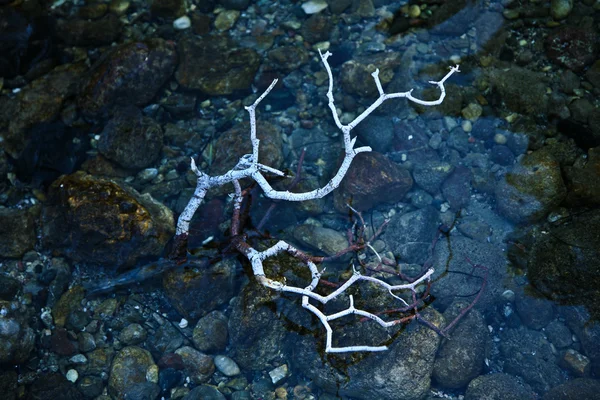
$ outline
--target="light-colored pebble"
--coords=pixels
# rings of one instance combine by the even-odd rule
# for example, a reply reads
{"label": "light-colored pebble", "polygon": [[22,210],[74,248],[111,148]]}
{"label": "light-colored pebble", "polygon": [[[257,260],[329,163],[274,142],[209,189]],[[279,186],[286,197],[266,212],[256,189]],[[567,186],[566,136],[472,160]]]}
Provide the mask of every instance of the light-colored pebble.
{"label": "light-colored pebble", "polygon": [[237,364],[230,358],[226,356],[221,355],[217,355],[214,359],[214,363],[217,369],[222,373],[227,376],[235,376],[240,374],[240,370]]}
{"label": "light-colored pebble", "polygon": [[269,372],[269,376],[271,377],[272,383],[276,385],[288,376],[288,368],[287,364],[284,364],[274,369]]}
{"label": "light-colored pebble", "polygon": [[191,27],[191,21],[189,17],[187,16],[182,16],[173,21],[173,27],[177,30],[183,30],[187,29]]}
{"label": "light-colored pebble", "polygon": [[75,369],[71,369],[67,371],[66,376],[67,380],[71,381],[69,382],[75,383],[78,379],[78,373]]}

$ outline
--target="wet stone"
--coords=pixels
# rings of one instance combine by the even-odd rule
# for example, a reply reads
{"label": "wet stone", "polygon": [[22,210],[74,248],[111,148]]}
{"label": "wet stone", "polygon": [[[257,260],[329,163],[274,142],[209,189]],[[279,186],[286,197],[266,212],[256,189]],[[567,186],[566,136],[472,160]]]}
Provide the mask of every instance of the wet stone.
{"label": "wet stone", "polygon": [[346,237],[343,233],[336,230],[309,224],[305,224],[299,226],[294,229],[293,234],[294,238],[303,246],[313,248],[314,250],[323,252],[327,255],[331,256],[347,248],[348,246],[348,242]]}
{"label": "wet stone", "polygon": [[[432,377],[440,386],[451,389],[456,389],[464,387],[473,379],[480,375],[483,371],[487,348],[491,345],[491,338],[484,317],[477,309],[473,309],[460,320],[450,333],[452,340],[443,340],[434,364]],[[447,325],[451,323],[469,303],[457,301],[447,308],[443,315]]]}
{"label": "wet stone", "polygon": [[416,165],[413,171],[413,177],[416,184],[431,194],[435,195],[439,192],[441,185],[444,181],[454,170],[454,166],[450,163],[439,161],[430,161],[425,163]]}
{"label": "wet stone", "polygon": [[531,399],[536,398],[536,394],[529,385],[525,383],[519,378],[513,375],[502,373],[494,373],[487,375],[482,375],[474,379],[469,384],[465,396],[465,400],[514,400]]}
{"label": "wet stone", "polygon": [[135,107],[125,107],[116,112],[113,118],[106,124],[98,142],[98,151],[107,158],[117,163],[124,168],[139,169],[152,165],[159,158],[163,143],[163,131],[159,124],[149,117],[144,117],[139,109]]}
{"label": "wet stone", "polygon": [[104,387],[104,384],[101,378],[96,376],[85,376],[78,380],[77,387],[86,399],[91,399],[101,395]]}
{"label": "wet stone", "polygon": [[32,250],[36,242],[35,226],[35,222],[40,210],[39,206],[35,206],[23,209],[18,209],[0,208],[0,257],[18,258],[24,255],[27,251]]}
{"label": "wet stone", "polygon": [[220,306],[228,303],[234,294],[235,283],[234,278],[239,262],[234,258],[227,258],[207,268],[195,270],[191,269],[181,269],[169,271],[163,275],[163,287],[169,299],[177,310],[189,320],[195,320],[214,310]]}
{"label": "wet stone", "polygon": [[74,46],[97,46],[108,45],[117,40],[121,33],[122,24],[117,16],[113,14],[109,14],[104,17],[96,20],[75,19],[67,20],[59,20],[56,28],[58,37],[68,44]]}
{"label": "wet stone", "polygon": [[5,300],[9,301],[13,299],[20,289],[21,285],[18,280],[4,274],[0,274],[0,300]]}
{"label": "wet stone", "polygon": [[545,152],[534,152],[524,157],[519,164],[516,164],[496,186],[496,199],[499,211],[509,219],[515,222],[529,222],[541,219],[549,212],[563,201],[567,193],[563,181],[559,163],[549,154]]}
{"label": "wet stone", "polygon": [[156,383],[148,382],[141,382],[128,387],[124,391],[124,399],[131,400],[152,400],[157,399],[160,393],[160,387]]}
{"label": "wet stone", "polygon": [[129,325],[122,330],[119,335],[119,340],[127,345],[133,345],[141,343],[146,340],[147,334],[145,329],[139,324],[134,323]]}
{"label": "wet stone", "polygon": [[162,392],[167,393],[173,388],[182,383],[184,379],[184,376],[182,372],[171,368],[167,368],[165,369],[161,369],[159,375],[159,380],[158,384]]}
{"label": "wet stone", "polygon": [[345,177],[342,181],[339,188],[334,193],[334,206],[338,212],[347,213],[347,204],[351,204],[357,211],[364,211],[381,204],[399,202],[411,188],[414,183],[409,172],[393,162],[383,155],[375,152],[358,153],[354,159]]}
{"label": "wet stone", "polygon": [[49,73],[25,86],[13,99],[7,96],[0,97],[0,129],[8,129],[3,135],[4,139],[3,144],[4,150],[17,160],[33,139],[32,128],[39,124],[45,124],[58,118],[66,100],[78,92],[82,76],[86,70],[86,65],[82,64],[66,64],[55,68]]}
{"label": "wet stone", "polygon": [[[175,76],[180,85],[187,89],[199,90],[208,95],[228,95],[237,90],[246,90],[250,88],[260,64],[259,56],[254,50],[237,46],[233,40],[223,36],[206,38],[187,36],[178,42],[178,52],[180,60]],[[213,68],[214,65],[219,65],[218,69]]]}
{"label": "wet stone", "polygon": [[554,318],[555,311],[552,303],[544,298],[536,298],[523,294],[516,297],[516,309],[524,325],[532,329],[538,330],[547,326],[549,322],[553,320]]}
{"label": "wet stone", "polygon": [[153,361],[152,357],[148,351],[136,346],[130,346],[124,348],[116,354],[111,367],[110,375],[108,384],[109,392],[114,396],[123,397],[129,388],[136,384],[146,382],[148,375],[151,375],[151,370],[157,368]]}
{"label": "wet stone", "polygon": [[189,346],[185,346],[178,349],[175,353],[181,356],[185,369],[192,382],[199,384],[203,383],[209,380],[215,370],[215,365],[212,357],[200,352]]}
{"label": "wet stone", "polygon": [[[373,353],[366,357],[349,362],[349,357],[345,355],[321,358],[317,355],[322,352],[323,341],[317,341],[309,335],[294,337],[291,356],[294,361],[294,367],[298,369],[319,387],[328,392],[360,399],[374,399],[387,400],[424,398],[429,391],[434,360],[441,337],[429,328],[419,325],[413,330],[404,330],[394,341],[388,342],[389,349],[383,352]],[[430,308],[423,313],[423,317],[437,326],[442,323],[442,316]],[[373,331],[368,331],[369,340],[373,340]],[[353,326],[355,334],[357,328]]]}
{"label": "wet stone", "polygon": [[223,355],[219,355],[214,357],[214,362],[217,369],[226,376],[230,377],[240,374],[240,370],[235,361],[228,357]]}
{"label": "wet stone", "polygon": [[80,351],[84,352],[88,352],[92,351],[96,349],[96,345],[94,337],[91,333],[87,332],[80,332],[78,335],[78,347]]}
{"label": "wet stone", "polygon": [[161,17],[174,18],[179,17],[185,14],[185,0],[154,0],[151,5],[150,10],[152,14]]}
{"label": "wet stone", "polygon": [[551,388],[564,382],[565,378],[561,370],[555,362],[555,357],[553,353],[549,342],[545,340],[542,332],[531,330],[524,327],[516,329],[506,329],[501,332],[500,353],[505,360],[504,371],[511,374],[521,376],[535,391],[546,392]]}
{"label": "wet stone", "polygon": [[525,114],[534,114],[547,112],[548,98],[543,73],[533,72],[521,67],[514,66],[508,69],[500,69],[492,68],[486,73],[492,89],[497,92],[510,110]]}
{"label": "wet stone", "polygon": [[67,380],[64,376],[59,373],[50,373],[48,374],[41,374],[33,383],[29,389],[29,398],[34,399],[50,399],[73,400],[83,400],[83,396],[77,389],[75,385]]}
{"label": "wet stone", "polygon": [[422,209],[401,215],[397,214],[392,217],[382,238],[393,253],[399,255],[404,262],[424,262],[427,257],[427,250],[431,245],[436,234],[438,225],[438,215],[436,211],[433,207],[426,207]]}
{"label": "wet stone", "polygon": [[490,159],[495,163],[504,166],[508,166],[513,164],[515,160],[515,157],[511,151],[507,146],[501,145],[495,145],[491,150]]}
{"label": "wet stone", "polygon": [[581,377],[589,376],[591,369],[591,363],[589,358],[572,349],[568,349],[563,353],[559,363],[562,367],[566,369],[572,373],[576,376]]}
{"label": "wet stone", "polygon": [[174,219],[171,210],[148,195],[141,195],[135,190],[111,180],[98,178],[81,172],[63,176],[51,186],[42,216],[45,222],[43,236],[45,245],[58,251],[60,249],[72,259],[90,261],[101,264],[109,264],[114,266],[134,264],[139,258],[157,256],[162,253],[164,246],[174,233]]}
{"label": "wet stone", "polygon": [[600,392],[600,383],[597,379],[587,378],[578,378],[557,386],[548,391],[543,398],[545,400],[565,400],[565,394],[568,394],[568,398],[577,399],[593,399],[597,397]]}
{"label": "wet stone", "polygon": [[223,394],[218,391],[218,389],[213,386],[207,385],[200,385],[189,392],[182,400],[224,400],[227,398]]}
{"label": "wet stone", "polygon": [[599,50],[598,35],[595,31],[579,27],[568,26],[550,33],[545,42],[546,55],[550,60],[559,65],[567,68],[575,72],[579,72],[595,61]]}
{"label": "wet stone", "polygon": [[471,171],[467,168],[460,166],[453,171],[447,179],[443,182],[441,190],[444,197],[449,204],[452,211],[457,211],[462,208],[467,207],[470,201],[471,193],[471,182],[473,178]]}
{"label": "wet stone", "polygon": [[221,351],[225,349],[228,342],[227,317],[219,311],[214,311],[199,319],[199,320],[193,331],[193,338],[194,346],[199,350],[205,352]]}
{"label": "wet stone", "polygon": [[90,118],[96,118],[110,112],[115,107],[130,105],[142,106],[147,104],[172,74],[177,60],[174,44],[161,39],[151,39],[146,41],[129,43],[117,47],[112,51],[101,58],[92,68],[78,98],[78,105],[86,116]]}

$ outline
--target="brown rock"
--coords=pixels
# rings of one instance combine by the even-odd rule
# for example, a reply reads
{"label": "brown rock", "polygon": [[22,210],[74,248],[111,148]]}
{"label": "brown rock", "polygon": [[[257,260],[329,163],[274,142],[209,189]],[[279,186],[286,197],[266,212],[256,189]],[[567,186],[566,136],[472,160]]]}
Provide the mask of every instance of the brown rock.
{"label": "brown rock", "polygon": [[205,38],[193,36],[186,36],[178,42],[178,52],[180,60],[175,76],[177,80],[184,88],[189,89],[199,90],[208,95],[228,95],[237,90],[249,90],[260,65],[260,59],[255,50],[240,47],[231,39],[224,36]]}
{"label": "brown rock", "polygon": [[74,174],[61,177],[50,187],[42,218],[44,222],[43,240],[48,246],[66,254],[72,259],[110,265],[133,265],[141,257],[158,256],[174,232],[174,218],[170,210],[147,194],[141,195],[135,190],[111,180],[98,178],[79,172]]}
{"label": "brown rock", "polygon": [[177,60],[174,44],[161,39],[151,39],[146,41],[129,43],[122,45],[105,55],[94,65],[78,99],[78,105],[87,117],[95,118],[109,111],[115,106],[133,104],[137,106],[146,105],[155,95],[158,90],[172,74]]}
{"label": "brown rock", "polygon": [[359,153],[353,161],[339,188],[334,195],[334,204],[337,211],[344,213],[348,213],[347,203],[359,211],[367,210],[379,204],[396,202],[400,201],[412,186],[413,182],[409,172],[391,161],[382,154],[374,152]]}

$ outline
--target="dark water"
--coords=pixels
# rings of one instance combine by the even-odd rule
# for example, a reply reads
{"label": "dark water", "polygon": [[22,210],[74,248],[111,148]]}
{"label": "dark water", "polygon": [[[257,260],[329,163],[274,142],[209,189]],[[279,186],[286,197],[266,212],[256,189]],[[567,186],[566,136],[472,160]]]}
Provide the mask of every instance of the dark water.
{"label": "dark water", "polygon": [[[598,399],[600,365],[598,288],[600,269],[600,111],[597,100],[600,89],[598,6],[594,1],[426,1],[336,0],[307,2],[237,1],[74,2],[0,1],[0,344],[0,391],[5,399],[436,399]],[[262,173],[275,190],[299,193],[326,186],[344,162],[344,139],[328,105],[328,73],[319,52],[326,54],[333,79],[333,98],[340,125],[352,124],[353,148],[371,147],[356,156],[338,187],[324,197],[301,202],[269,199],[251,177],[241,180],[242,204],[236,216],[232,184],[211,188],[190,223],[188,235],[176,235],[177,220],[194,194],[197,177],[190,169],[191,156],[201,172],[214,177],[246,168],[237,161],[252,150],[247,110],[276,78],[278,82],[256,108],[259,163],[286,173],[286,178]],[[263,252],[283,239],[304,253],[278,254],[262,262],[267,278],[302,289],[312,283],[312,300],[266,288],[254,276],[249,248]],[[441,96],[437,84],[445,75],[443,104],[428,107],[402,98],[388,99],[363,120],[359,117],[381,95],[372,74],[376,69],[384,93],[410,92],[416,98],[432,101]],[[387,351],[327,353],[328,344],[335,349],[350,346],[387,347]],[[324,305],[317,300],[335,292],[357,273],[363,277]],[[306,260],[315,261],[321,280],[312,277]],[[363,311],[339,318],[331,317],[351,307]],[[330,339],[318,313],[330,316]],[[405,285],[416,280],[414,286],[389,290],[382,284]],[[398,321],[384,328],[378,321]],[[457,64],[461,71],[446,75]]]}

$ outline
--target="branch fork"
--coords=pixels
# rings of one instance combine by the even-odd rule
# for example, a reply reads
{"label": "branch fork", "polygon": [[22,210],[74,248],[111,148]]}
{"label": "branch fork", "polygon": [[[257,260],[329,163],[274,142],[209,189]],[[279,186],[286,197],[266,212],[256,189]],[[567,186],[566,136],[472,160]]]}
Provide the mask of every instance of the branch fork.
{"label": "branch fork", "polygon": [[[439,81],[429,81],[440,89],[440,95],[437,100],[429,101],[418,99],[412,95],[413,89],[403,92],[385,94],[379,78],[379,69],[372,73],[379,96],[368,108],[347,125],[343,125],[338,117],[333,94],[333,75],[327,59],[332,55],[329,51],[322,53],[319,49],[319,54],[329,79],[327,95],[328,102],[335,124],[343,132],[344,158],[338,170],[327,184],[317,189],[301,193],[293,193],[288,190],[278,191],[271,186],[263,174],[286,176],[283,172],[274,168],[258,163],[260,142],[257,137],[256,108],[278,83],[276,78],[252,105],[245,107],[249,115],[252,153],[242,156],[234,168],[220,176],[210,176],[199,170],[192,157],[190,168],[198,176],[195,192],[178,219],[175,238],[177,244],[178,252],[170,257],[177,259],[186,256],[181,253],[186,250],[190,221],[210,188],[232,183],[235,190],[233,197],[234,217],[232,223],[232,235],[239,237],[239,217],[242,200],[242,192],[239,181],[244,178],[252,178],[262,189],[266,197],[276,200],[301,201],[322,198],[338,187],[346,174],[355,156],[360,153],[372,151],[369,146],[355,147],[356,139],[350,136],[351,131],[385,101],[394,98],[405,98],[412,102],[426,106],[431,106],[441,104],[446,94],[444,83],[455,73],[460,71],[458,65],[454,67]],[[242,239],[238,239],[235,243],[236,249],[246,256],[252,265],[253,274],[259,283],[275,291],[296,294],[302,296],[302,306],[318,318],[326,330],[326,352],[331,353],[356,352],[377,352],[387,350],[387,346],[375,346],[361,345],[338,347],[332,345],[333,330],[329,322],[350,315],[358,315],[376,322],[383,327],[389,327],[405,322],[407,318],[385,321],[377,315],[355,307],[353,295],[349,295],[349,305],[345,310],[329,315],[324,314],[321,310],[311,303],[311,300],[323,305],[343,294],[349,287],[358,282],[366,281],[386,289],[391,296],[401,302],[403,306],[412,309],[417,307],[416,291],[418,285],[429,283],[434,270],[430,268],[415,279],[400,285],[391,285],[381,279],[361,274],[356,268],[350,279],[327,296],[323,296],[315,292],[321,278],[321,274],[312,258],[284,241],[280,241],[266,250],[259,252]],[[290,286],[266,276],[263,265],[264,260],[282,252],[286,252],[304,263],[311,272],[311,282],[305,287]],[[410,290],[414,300],[412,306],[394,292]],[[381,264],[381,259],[368,240],[361,248],[370,248],[378,257]],[[314,257],[322,262],[323,258]]]}

